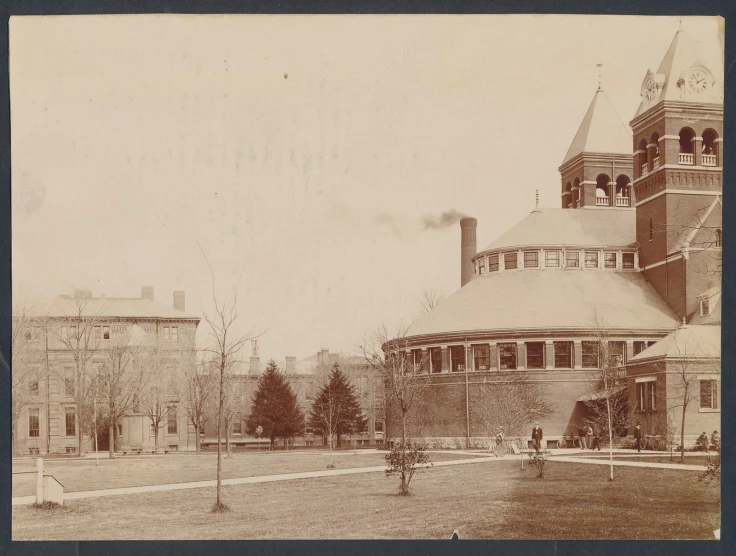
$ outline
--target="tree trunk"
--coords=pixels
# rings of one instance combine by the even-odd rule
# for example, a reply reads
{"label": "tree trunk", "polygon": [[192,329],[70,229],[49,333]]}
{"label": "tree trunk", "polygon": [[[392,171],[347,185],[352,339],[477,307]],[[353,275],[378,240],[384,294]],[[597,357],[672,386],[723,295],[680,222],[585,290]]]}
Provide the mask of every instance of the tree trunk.
{"label": "tree trunk", "polygon": [[[609,448],[609,455],[610,473],[609,480],[612,481],[614,480],[613,449],[613,440],[612,421],[610,401],[610,397],[606,397],[607,410],[608,424]],[[596,432],[601,432],[598,428]]]}
{"label": "tree trunk", "polygon": [[407,494],[408,490],[406,480],[406,411],[402,409],[402,433],[401,456],[401,485],[400,489],[402,494]]}
{"label": "tree trunk", "polygon": [[198,422],[196,423],[195,424],[195,453],[199,454],[201,451],[200,427],[200,423]]}
{"label": "tree trunk", "polygon": [[83,434],[82,417],[82,413],[80,405],[76,403],[76,418],[78,442],[78,451],[77,456],[82,458],[83,454]]}
{"label": "tree trunk", "polygon": [[222,418],[223,406],[223,397],[224,369],[220,368],[220,377],[219,400],[218,408],[217,431],[217,475],[216,498],[216,506],[219,511],[221,504],[221,451],[222,453],[221,444]]}
{"label": "tree trunk", "polygon": [[109,426],[109,459],[115,459],[115,422],[111,420],[111,424]]}
{"label": "tree trunk", "polygon": [[157,454],[158,453],[159,449],[159,423],[154,422],[153,424],[154,428],[154,450]]}
{"label": "tree trunk", "polygon": [[684,463],[684,444],[685,428],[686,412],[687,404],[683,403],[682,413],[681,430],[681,438],[680,463]]}

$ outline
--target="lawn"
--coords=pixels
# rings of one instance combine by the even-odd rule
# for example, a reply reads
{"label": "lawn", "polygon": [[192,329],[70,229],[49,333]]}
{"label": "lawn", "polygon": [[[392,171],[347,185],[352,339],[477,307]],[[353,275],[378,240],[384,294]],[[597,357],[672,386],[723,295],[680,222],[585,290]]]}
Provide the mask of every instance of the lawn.
{"label": "lawn", "polygon": [[[707,465],[707,456],[703,455],[693,455],[684,457],[684,463],[680,461],[680,454],[675,454],[672,460],[669,454],[648,454],[646,455],[614,455],[614,462],[621,461],[637,461],[649,463],[670,463],[687,465],[702,466]],[[572,456],[590,459],[603,460],[608,460],[609,456],[604,454],[600,454],[592,455],[586,454],[579,456]]]}
{"label": "lawn", "polygon": [[13,507],[12,535],[15,540],[58,539],[376,539],[410,538],[447,539],[457,528],[461,538],[510,539],[713,539],[713,530],[720,528],[720,488],[697,482],[698,473],[690,471],[619,467],[614,483],[607,482],[607,467],[550,461],[543,479],[536,479],[534,470],[520,470],[517,462],[505,460],[429,469],[415,476],[410,497],[396,496],[397,479],[374,473],[224,487],[224,496],[232,511],[221,515],[209,512],[215,496],[213,488],[76,500],[57,510],[41,510],[30,507]]}
{"label": "lawn", "polygon": [[[91,459],[44,460],[45,472],[54,475],[64,486],[65,492],[72,492],[101,489],[183,482],[214,480],[216,476],[216,454],[174,454],[154,456],[122,457],[113,460],[101,459],[98,465]],[[222,464],[223,479],[309,471],[325,470],[330,462],[328,451],[312,451],[236,453],[230,458],[223,457]],[[334,456],[335,468],[349,468],[385,465],[384,452],[349,452],[335,451]],[[13,475],[13,496],[26,496],[35,494],[35,474]],[[431,458],[435,461],[470,458],[474,456],[465,454],[432,453]],[[35,470],[35,460],[27,460],[13,466],[13,471]]]}

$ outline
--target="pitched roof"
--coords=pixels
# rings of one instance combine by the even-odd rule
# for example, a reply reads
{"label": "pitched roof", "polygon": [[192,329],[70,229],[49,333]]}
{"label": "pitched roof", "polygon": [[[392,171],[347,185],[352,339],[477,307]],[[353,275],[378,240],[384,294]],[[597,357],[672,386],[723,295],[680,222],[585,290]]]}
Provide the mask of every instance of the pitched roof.
{"label": "pitched roof", "polygon": [[[674,101],[691,101],[701,103],[710,103],[723,104],[723,82],[715,72],[720,69],[721,65],[714,55],[705,58],[698,52],[689,36],[684,30],[680,28],[675,35],[656,73],[665,77],[659,97],[658,102],[665,100]],[[677,84],[687,69],[697,65],[704,66],[714,73],[715,84],[704,92],[694,97],[683,96],[681,87]],[[634,117],[637,117],[652,106],[643,99]]]}
{"label": "pitched roof", "polygon": [[685,325],[666,336],[634,357],[630,361],[634,362],[656,358],[721,358],[721,327],[712,325]]}
{"label": "pitched roof", "polygon": [[[546,269],[495,272],[475,278],[410,326],[407,336],[462,332],[529,329],[595,328],[599,326],[607,329],[652,330],[674,329],[678,323],[677,317],[640,272]],[[599,324],[594,321],[594,310]]]}
{"label": "pitched roof", "polygon": [[562,163],[562,165],[581,153],[601,153],[630,155],[632,151],[631,131],[618,114],[603,90],[598,88],[590,105]]}
{"label": "pitched roof", "polygon": [[622,247],[633,245],[636,241],[636,211],[615,209],[606,210],[584,209],[549,209],[535,210],[484,249],[489,250],[528,246]]}
{"label": "pitched roof", "polygon": [[81,308],[82,316],[89,317],[112,318],[125,318],[129,319],[142,318],[153,318],[195,320],[199,321],[200,317],[173,308],[150,299],[134,298],[91,298],[78,300],[71,297],[58,297],[44,304],[32,308],[29,312],[29,316],[34,317],[66,318],[78,316]]}

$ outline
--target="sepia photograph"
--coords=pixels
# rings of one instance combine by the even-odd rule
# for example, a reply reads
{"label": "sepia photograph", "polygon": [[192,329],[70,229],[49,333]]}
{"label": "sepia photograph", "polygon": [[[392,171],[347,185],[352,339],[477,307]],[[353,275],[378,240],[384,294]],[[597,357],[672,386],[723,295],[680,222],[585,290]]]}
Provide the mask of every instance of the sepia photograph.
{"label": "sepia photograph", "polygon": [[166,15],[11,16],[9,26],[12,255],[12,332],[10,357],[12,408],[12,541],[216,540],[721,540],[721,326],[725,19],[711,16],[531,15]]}

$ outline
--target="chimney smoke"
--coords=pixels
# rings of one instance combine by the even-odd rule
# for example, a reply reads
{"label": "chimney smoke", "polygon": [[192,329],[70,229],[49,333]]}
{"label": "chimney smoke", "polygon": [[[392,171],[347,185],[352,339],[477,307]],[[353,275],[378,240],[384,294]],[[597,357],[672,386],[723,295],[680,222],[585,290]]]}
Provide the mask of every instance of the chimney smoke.
{"label": "chimney smoke", "polygon": [[467,284],[473,277],[473,258],[476,254],[477,250],[476,232],[477,226],[477,219],[470,217],[460,218],[461,236],[461,287]]}

